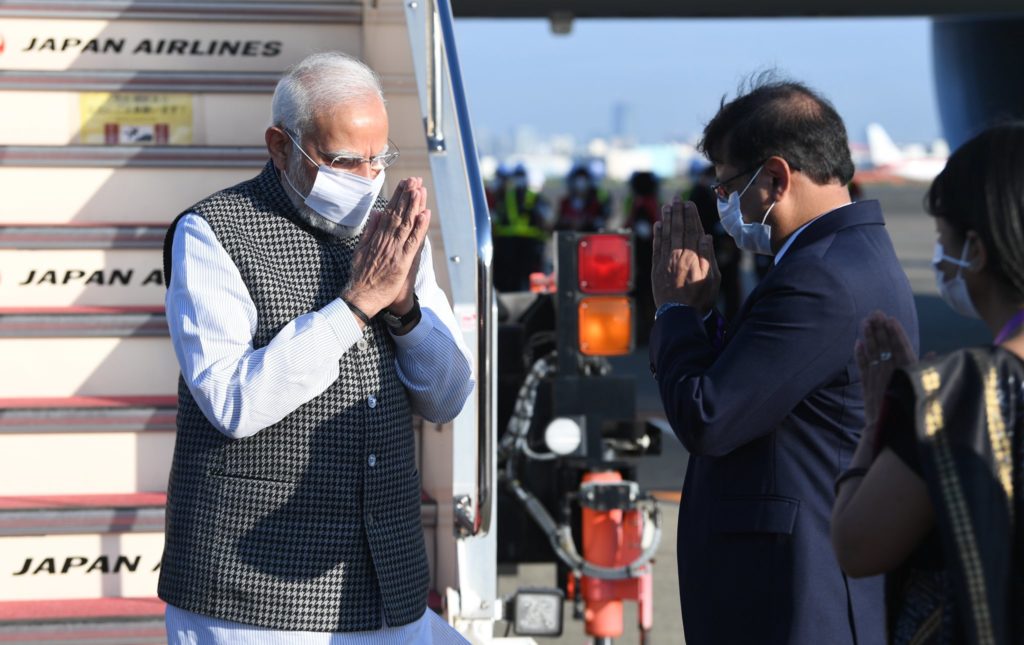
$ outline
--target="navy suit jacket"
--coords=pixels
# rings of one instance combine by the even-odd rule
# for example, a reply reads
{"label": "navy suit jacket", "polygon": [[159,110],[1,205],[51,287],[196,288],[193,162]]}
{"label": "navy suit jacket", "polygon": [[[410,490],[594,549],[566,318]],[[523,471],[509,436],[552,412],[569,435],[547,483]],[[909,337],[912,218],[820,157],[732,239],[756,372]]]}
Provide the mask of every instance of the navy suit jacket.
{"label": "navy suit jacket", "polygon": [[663,313],[653,325],[649,354],[669,422],[690,455],[680,508],[677,551],[682,612],[687,645],[725,644],[872,645],[885,643],[883,578],[847,579],[836,562],[828,535],[835,477],[847,467],[860,436],[864,420],[861,380],[852,351],[863,319],[877,309],[899,319],[917,349],[918,323],[910,285],[895,255],[878,202],[866,201],[839,208],[810,223],[795,239],[788,251],[753,291],[719,343],[694,308],[678,306]]}

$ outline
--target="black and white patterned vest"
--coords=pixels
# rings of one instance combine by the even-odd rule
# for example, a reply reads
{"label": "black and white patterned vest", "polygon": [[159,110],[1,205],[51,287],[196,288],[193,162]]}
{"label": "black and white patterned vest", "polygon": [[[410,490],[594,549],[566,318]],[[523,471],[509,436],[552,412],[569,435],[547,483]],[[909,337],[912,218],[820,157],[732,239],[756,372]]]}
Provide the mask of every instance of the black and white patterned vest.
{"label": "black and white patterned vest", "polygon": [[[216,618],[282,630],[342,632],[380,629],[382,616],[391,627],[416,621],[425,612],[429,573],[420,519],[421,491],[415,460],[411,413],[407,394],[396,373],[394,343],[378,320],[340,360],[340,377],[326,391],[252,437],[233,441],[212,426],[180,379],[176,445],[168,490],[166,536],[158,596],[175,607]],[[320,309],[337,297],[349,280],[351,257],[358,239],[333,236],[303,224],[269,163],[259,176],[206,198],[188,210],[204,218],[237,267],[255,305],[258,319],[253,345],[262,348],[293,318]],[[165,245],[165,267],[169,270],[173,224]]]}

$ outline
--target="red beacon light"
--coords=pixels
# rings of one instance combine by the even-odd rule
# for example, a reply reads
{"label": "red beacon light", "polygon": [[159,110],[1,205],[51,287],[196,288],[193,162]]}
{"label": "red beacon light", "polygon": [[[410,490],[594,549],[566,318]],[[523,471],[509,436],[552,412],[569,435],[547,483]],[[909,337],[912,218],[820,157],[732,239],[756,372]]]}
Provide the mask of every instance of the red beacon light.
{"label": "red beacon light", "polygon": [[628,236],[617,234],[593,234],[584,236],[579,240],[577,249],[579,290],[583,293],[592,294],[619,294],[631,291],[633,279],[632,272],[632,247]]}

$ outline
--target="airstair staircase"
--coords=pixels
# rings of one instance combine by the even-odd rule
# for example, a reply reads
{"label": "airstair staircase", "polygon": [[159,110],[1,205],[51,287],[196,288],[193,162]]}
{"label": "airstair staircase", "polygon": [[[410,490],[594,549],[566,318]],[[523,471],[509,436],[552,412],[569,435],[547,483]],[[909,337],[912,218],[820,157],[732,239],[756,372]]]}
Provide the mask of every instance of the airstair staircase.
{"label": "airstair staircase", "polygon": [[[165,228],[174,216],[201,197],[255,175],[267,159],[262,135],[270,120],[270,98],[279,73],[314,51],[343,50],[362,58],[382,74],[392,122],[391,137],[403,152],[395,175],[429,175],[416,82],[411,69],[403,5],[394,2],[320,1],[0,0],[0,642],[125,644],[164,642],[162,603],[155,596],[163,536],[165,492],[174,441],[177,367],[164,318],[161,250]],[[425,497],[422,516],[431,556],[437,505]]]}

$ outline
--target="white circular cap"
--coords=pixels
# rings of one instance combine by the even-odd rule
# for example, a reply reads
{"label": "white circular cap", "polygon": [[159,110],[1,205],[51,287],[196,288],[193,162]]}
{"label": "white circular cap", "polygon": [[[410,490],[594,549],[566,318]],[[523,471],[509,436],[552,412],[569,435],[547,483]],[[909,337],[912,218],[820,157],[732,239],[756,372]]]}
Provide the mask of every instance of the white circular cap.
{"label": "white circular cap", "polygon": [[582,438],[582,429],[576,421],[570,418],[560,417],[551,421],[545,429],[545,442],[551,452],[560,455],[567,455],[573,453],[580,446]]}

